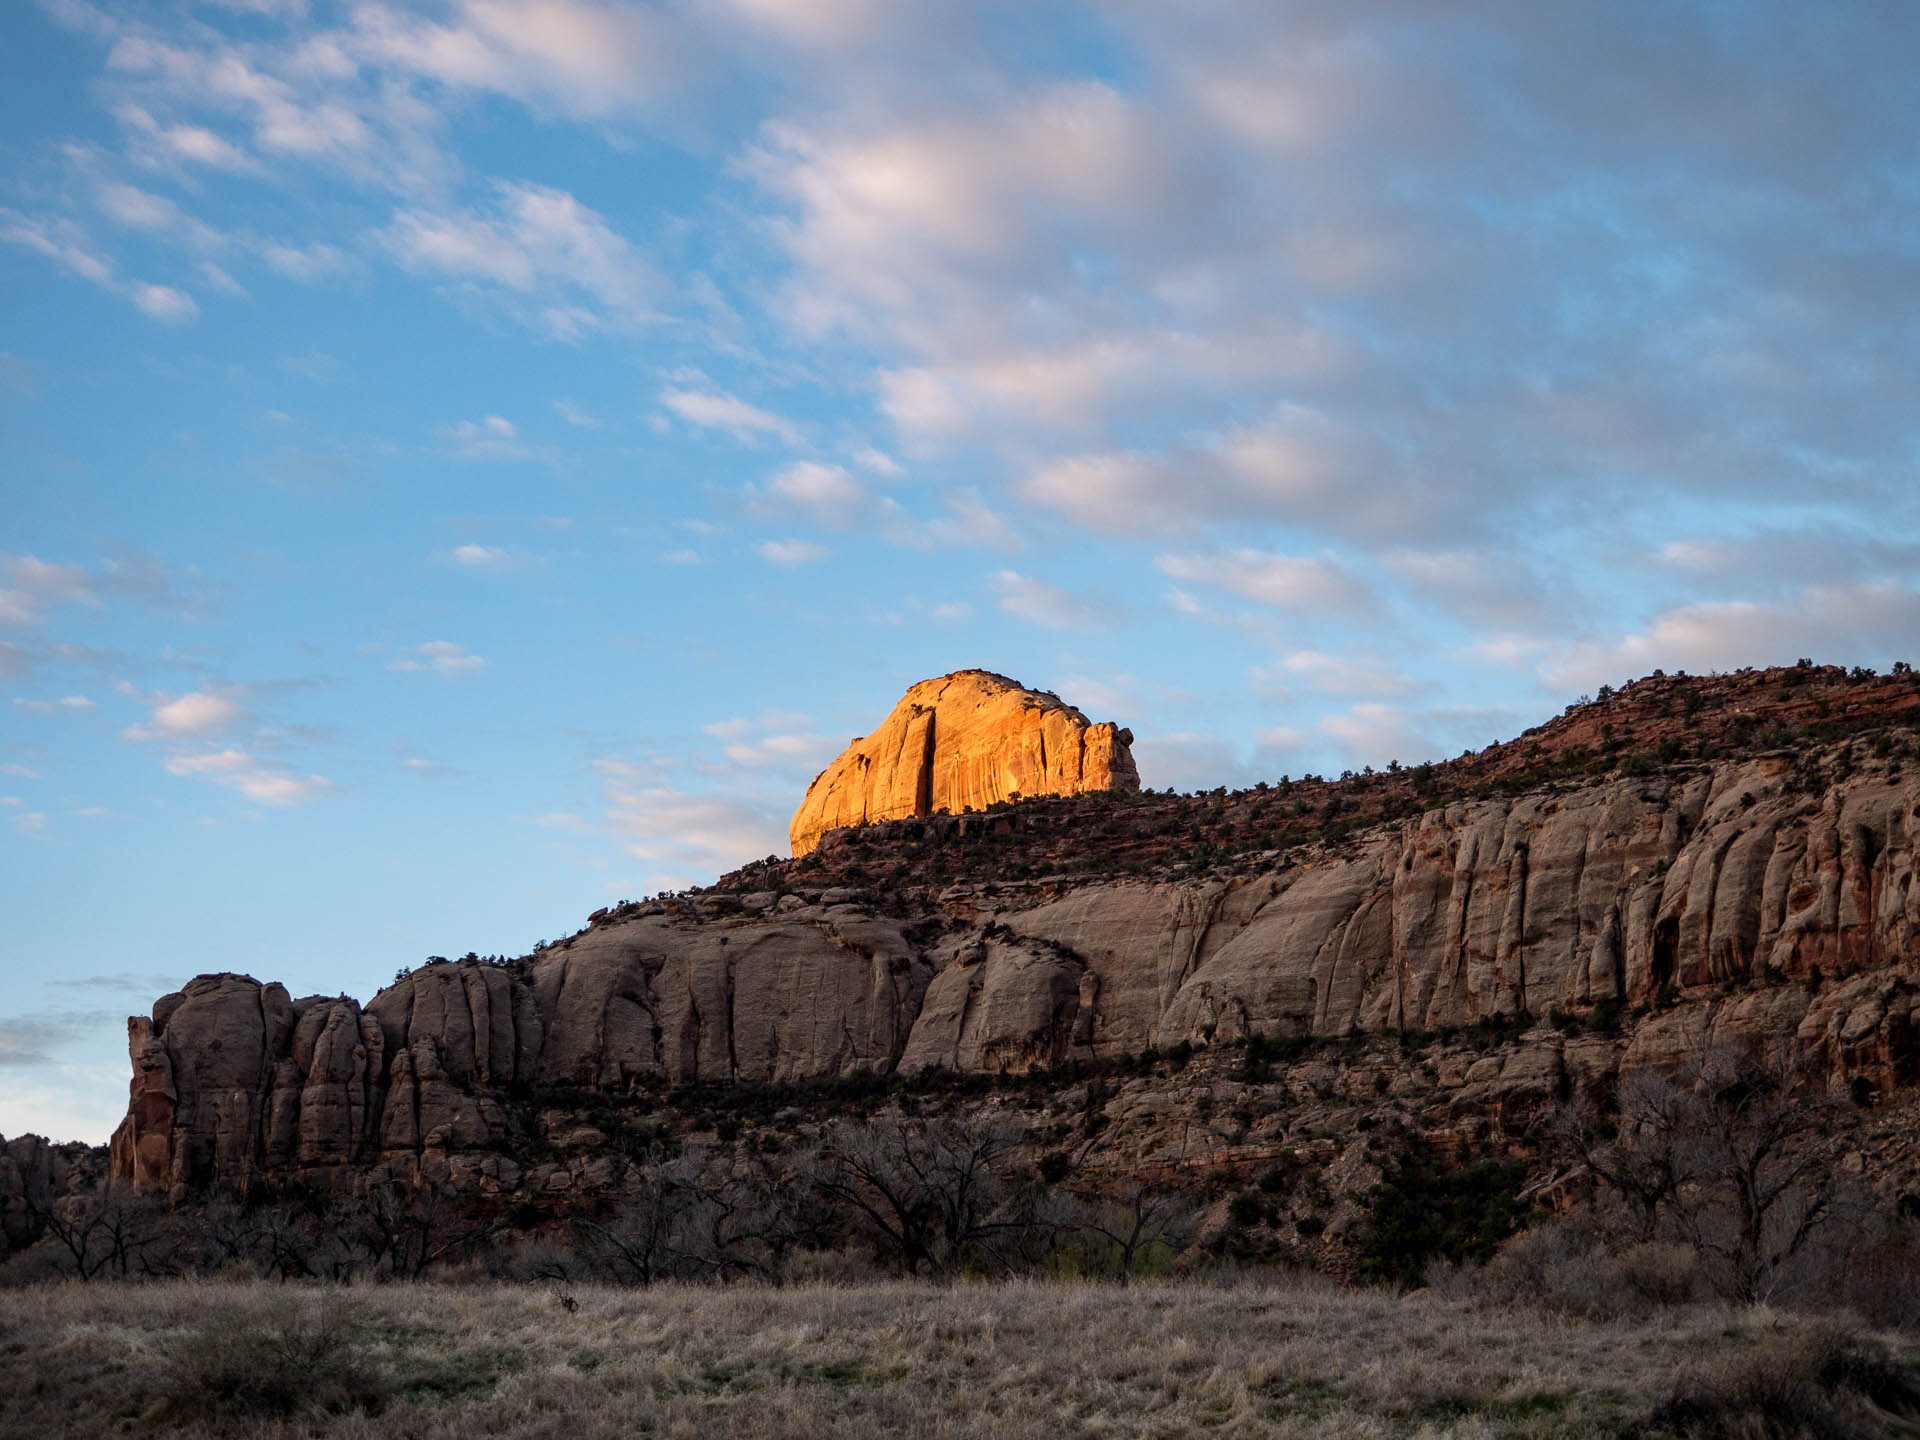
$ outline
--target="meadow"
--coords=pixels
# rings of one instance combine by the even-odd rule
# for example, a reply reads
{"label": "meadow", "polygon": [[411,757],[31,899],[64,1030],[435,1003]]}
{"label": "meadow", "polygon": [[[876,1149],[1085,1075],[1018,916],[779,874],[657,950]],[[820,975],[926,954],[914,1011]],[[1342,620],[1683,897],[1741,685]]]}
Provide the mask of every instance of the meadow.
{"label": "meadow", "polygon": [[226,1279],[34,1286],[0,1292],[0,1434],[25,1437],[141,1434],[593,1440],[603,1436],[766,1437],[1142,1437],[1194,1435],[1303,1437],[1856,1436],[1920,1433],[1919,1346],[1851,1323],[1722,1305],[1681,1305],[1626,1319],[1596,1320],[1460,1294],[1344,1289],[1309,1276],[1122,1285],[1036,1281],[941,1284],[911,1281],[625,1288],[489,1283],[321,1287]]}

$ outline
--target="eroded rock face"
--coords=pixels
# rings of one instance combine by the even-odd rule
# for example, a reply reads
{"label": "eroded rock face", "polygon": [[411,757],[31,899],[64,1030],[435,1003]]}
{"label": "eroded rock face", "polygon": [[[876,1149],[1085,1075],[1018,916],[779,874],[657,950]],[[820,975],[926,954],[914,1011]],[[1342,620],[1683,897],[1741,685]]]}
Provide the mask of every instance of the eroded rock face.
{"label": "eroded rock face", "polygon": [[855,890],[715,894],[620,909],[518,968],[442,963],[414,973],[370,1001],[303,998],[238,975],[201,977],[129,1025],[135,1072],[129,1114],[113,1141],[114,1173],[151,1189],[381,1165],[453,1174],[462,1155],[504,1176],[498,1149],[517,1097],[579,1088],[624,1092],[641,1083],[763,1085],[934,1066],[988,1072],[1242,1036],[1439,1030],[1494,1016],[1649,1003],[1653,1012],[1618,1038],[1544,1036],[1524,1056],[1454,1080],[1458,1107],[1513,1123],[1559,1094],[1604,1091],[1624,1068],[1676,1069],[1727,1046],[1786,1060],[1836,1090],[1863,1076],[1881,1093],[1920,1082],[1920,777],[1871,766],[1814,796],[1777,783],[1778,762],[1764,758],[1689,773],[1447,805],[1330,850],[1274,854],[1230,877],[1158,882],[1118,877],[1019,881],[949,890],[911,923]]}
{"label": "eroded rock face", "polygon": [[811,852],[826,831],[846,826],[988,806],[1015,796],[1066,795],[1112,789],[1137,792],[1140,781],[1130,751],[1132,733],[1111,723],[1096,724],[1054,695],[1027,690],[1008,678],[987,671],[969,670],[914,684],[873,734],[858,738],[811,784],[789,827],[793,855]]}

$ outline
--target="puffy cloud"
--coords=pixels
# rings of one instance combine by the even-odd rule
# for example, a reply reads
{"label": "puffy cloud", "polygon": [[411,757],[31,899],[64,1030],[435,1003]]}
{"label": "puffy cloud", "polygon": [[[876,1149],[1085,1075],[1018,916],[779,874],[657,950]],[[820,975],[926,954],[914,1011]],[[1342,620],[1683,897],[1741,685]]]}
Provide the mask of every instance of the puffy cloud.
{"label": "puffy cloud", "polygon": [[[709,878],[748,861],[788,852],[788,838],[782,817],[747,799],[724,795],[695,793],[659,785],[637,785],[617,774],[606,781],[607,823],[614,832],[627,838],[625,848],[632,857],[675,872]],[[659,884],[667,877],[657,875],[653,883]]]}
{"label": "puffy cloud", "polygon": [[800,434],[790,422],[736,396],[723,392],[680,389],[668,389],[659,396],[661,405],[686,422],[697,426],[724,430],[743,443],[751,443],[757,435],[772,435],[794,445],[801,444]]}
{"label": "puffy cloud", "polygon": [[412,208],[400,211],[379,238],[400,265],[417,273],[442,274],[498,301],[527,326],[559,339],[573,339],[596,329],[626,330],[652,323],[667,286],[652,265],[599,214],[565,191],[540,185],[496,181],[492,214],[464,210]]}
{"label": "puffy cloud", "polygon": [[0,557],[0,626],[23,628],[40,625],[46,606],[54,604],[97,604],[94,583],[83,567],[41,560],[32,554],[15,554]]}
{"label": "puffy cloud", "polygon": [[497,572],[507,569],[511,563],[510,555],[504,549],[473,544],[463,544],[452,551],[454,562],[463,568],[487,572]]}
{"label": "puffy cloud", "polygon": [[1388,667],[1373,657],[1348,658],[1313,650],[1298,650],[1287,653],[1275,667],[1256,667],[1252,675],[1256,692],[1287,696],[1295,683],[1304,684],[1323,693],[1386,696],[1404,693],[1415,686],[1412,678]]}
{"label": "puffy cloud", "polygon": [[160,695],[152,700],[149,720],[143,725],[129,727],[122,732],[124,738],[137,741],[174,740],[210,737],[229,729],[242,718],[243,712],[234,701],[226,697],[195,690],[179,696]]}
{"label": "puffy cloud", "polygon": [[819,523],[844,529],[871,512],[876,504],[875,498],[843,467],[803,460],[776,474],[767,486],[766,496],[781,508],[799,512]]}
{"label": "puffy cloud", "polygon": [[281,808],[317,798],[334,789],[332,782],[320,775],[298,775],[266,765],[244,749],[232,747],[216,751],[173,754],[165,761],[168,772],[176,776],[204,779],[234,790],[257,804]]}
{"label": "puffy cloud", "polygon": [[594,118],[648,104],[680,89],[689,59],[689,36],[668,10],[590,0],[455,0],[443,22],[410,8],[368,3],[356,7],[350,47],[363,62],[412,73],[446,86],[495,92]]}
{"label": "puffy cloud", "polygon": [[1301,557],[1244,548],[1216,554],[1170,554],[1159,557],[1159,568],[1173,578],[1216,585],[1242,597],[1293,612],[1356,615],[1372,609],[1372,599],[1367,587],[1331,557]]}
{"label": "puffy cloud", "polygon": [[95,703],[87,697],[79,695],[70,695],[56,699],[40,700],[17,697],[12,701],[15,706],[30,713],[41,714],[52,714],[90,711],[95,708]]}
{"label": "puffy cloud", "polygon": [[73,221],[62,217],[29,217],[0,207],[0,240],[37,251],[68,273],[129,300],[147,317],[163,323],[184,323],[197,317],[198,306],[189,293],[170,286],[122,278],[113,259],[97,252],[81,227]]}
{"label": "puffy cloud", "polygon": [[798,539],[764,541],[755,547],[756,553],[770,563],[780,567],[790,569],[821,562],[828,558],[830,552],[823,546],[814,542]]}
{"label": "puffy cloud", "polygon": [[1920,591],[1895,581],[1809,586],[1784,603],[1746,601],[1702,602],[1679,606],[1656,615],[1643,629],[1608,640],[1593,640],[1569,646],[1541,665],[1542,676],[1557,686],[1583,690],[1647,673],[1655,668],[1700,671],[1792,663],[1803,656],[1834,663],[1883,665],[1894,660],[1910,660],[1920,628]]}
{"label": "puffy cloud", "polygon": [[442,640],[418,644],[407,653],[390,660],[386,668],[395,673],[414,673],[428,671],[451,677],[475,673],[485,668],[486,660],[468,651],[458,643]]}
{"label": "puffy cloud", "polygon": [[988,576],[988,583],[1000,608],[1010,614],[1055,629],[1067,629],[1092,623],[1097,618],[1095,608],[1054,585],[1012,570],[1000,570]]}
{"label": "puffy cloud", "polygon": [[480,421],[462,421],[443,428],[442,437],[457,456],[464,459],[493,460],[523,460],[533,457],[533,449],[520,439],[517,427],[505,418],[493,414]]}

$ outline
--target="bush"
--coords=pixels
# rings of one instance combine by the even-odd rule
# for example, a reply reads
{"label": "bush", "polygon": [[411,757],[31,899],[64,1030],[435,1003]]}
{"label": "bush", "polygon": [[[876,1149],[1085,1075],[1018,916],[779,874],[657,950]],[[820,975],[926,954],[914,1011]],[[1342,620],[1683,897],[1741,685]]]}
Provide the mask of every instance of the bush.
{"label": "bush", "polygon": [[1498,1245],[1523,1224],[1527,1213],[1518,1196],[1526,1171],[1521,1164],[1486,1161],[1449,1171],[1421,1151],[1405,1153],[1375,1189],[1370,1220],[1359,1236],[1358,1248],[1363,1276],[1415,1286],[1422,1284],[1427,1261],[1437,1257],[1453,1263],[1489,1260]]}
{"label": "bush", "polygon": [[1833,1325],[1822,1324],[1768,1336],[1753,1348],[1684,1364],[1676,1374],[1671,1395],[1651,1416],[1652,1425],[1698,1440],[1852,1440],[1891,1433],[1898,1420],[1920,1415],[1920,1377],[1894,1360],[1881,1346]]}
{"label": "bush", "polygon": [[383,1385],[355,1354],[352,1328],[343,1299],[335,1294],[309,1298],[290,1294],[276,1297],[265,1315],[241,1307],[226,1311],[184,1339],[176,1353],[172,1379],[147,1418],[192,1421],[208,1419],[242,1421],[284,1418],[302,1414],[343,1414],[358,1408],[378,1411]]}

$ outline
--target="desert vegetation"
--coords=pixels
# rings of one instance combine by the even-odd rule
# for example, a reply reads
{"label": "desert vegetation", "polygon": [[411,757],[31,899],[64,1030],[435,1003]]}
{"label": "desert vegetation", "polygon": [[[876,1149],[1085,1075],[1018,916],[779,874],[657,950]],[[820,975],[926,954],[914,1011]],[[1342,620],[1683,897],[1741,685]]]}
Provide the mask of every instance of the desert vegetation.
{"label": "desert vegetation", "polygon": [[716,1286],[396,1285],[346,1288],[181,1280],[140,1286],[71,1286],[0,1294],[0,1431],[10,1435],[513,1436],[1139,1436],[1871,1436],[1910,1425],[1920,1399],[1902,1340],[1755,1309],[1682,1306],[1630,1321],[1577,1319],[1430,1289],[1409,1296],[1298,1279],[1282,1283],[1107,1285],[1053,1282],[941,1285],[920,1281]]}

